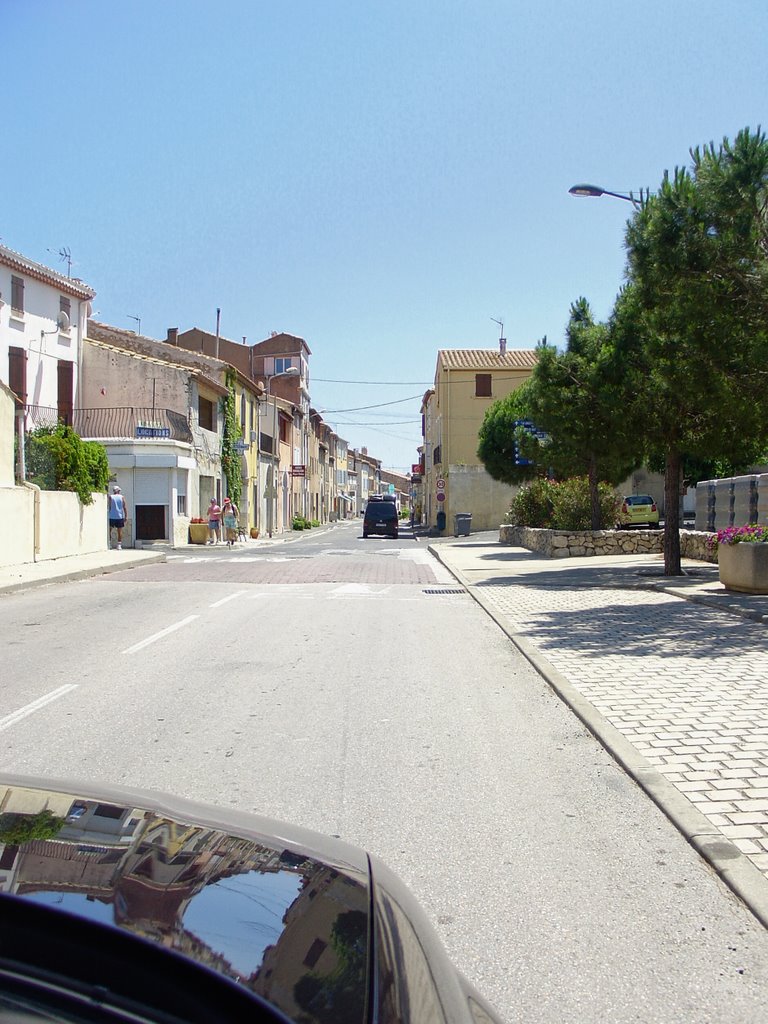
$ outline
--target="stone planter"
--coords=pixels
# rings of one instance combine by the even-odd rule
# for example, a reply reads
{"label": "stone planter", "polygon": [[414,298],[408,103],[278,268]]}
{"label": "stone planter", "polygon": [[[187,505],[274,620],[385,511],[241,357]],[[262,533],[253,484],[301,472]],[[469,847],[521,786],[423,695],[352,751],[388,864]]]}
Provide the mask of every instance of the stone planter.
{"label": "stone planter", "polygon": [[208,538],[208,528],[207,523],[189,523],[189,539],[190,543],[204,545]]}
{"label": "stone planter", "polygon": [[750,594],[768,594],[768,543],[719,544],[718,551],[719,579],[727,589]]}

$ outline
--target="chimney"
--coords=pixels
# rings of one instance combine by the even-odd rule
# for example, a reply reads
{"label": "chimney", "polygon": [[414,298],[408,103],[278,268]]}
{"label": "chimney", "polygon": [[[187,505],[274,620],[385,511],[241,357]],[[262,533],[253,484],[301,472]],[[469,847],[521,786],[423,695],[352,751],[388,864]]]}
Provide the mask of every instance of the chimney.
{"label": "chimney", "polygon": [[167,343],[177,346],[178,344],[178,328],[167,328]]}
{"label": "chimney", "polygon": [[505,337],[500,337],[499,342],[499,350],[501,355],[504,355],[506,353],[507,345],[507,341]]}

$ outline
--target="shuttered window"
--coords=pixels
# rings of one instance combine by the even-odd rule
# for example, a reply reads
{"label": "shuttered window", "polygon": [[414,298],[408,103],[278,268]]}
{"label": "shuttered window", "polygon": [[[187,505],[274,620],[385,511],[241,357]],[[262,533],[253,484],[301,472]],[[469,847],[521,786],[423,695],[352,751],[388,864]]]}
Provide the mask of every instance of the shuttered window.
{"label": "shuttered window", "polygon": [[12,299],[11,303],[13,312],[21,315],[24,311],[24,280],[16,276],[12,276]]}
{"label": "shuttered window", "polygon": [[476,379],[476,388],[475,393],[476,397],[492,397],[492,378],[491,374],[479,373],[475,375]]}
{"label": "shuttered window", "polygon": [[27,356],[24,348],[10,346],[9,351],[9,387],[16,397],[17,406],[25,406],[27,401],[26,370]]}
{"label": "shuttered window", "polygon": [[68,426],[72,426],[74,371],[74,364],[67,360],[58,360],[57,401],[57,412],[59,420]]}

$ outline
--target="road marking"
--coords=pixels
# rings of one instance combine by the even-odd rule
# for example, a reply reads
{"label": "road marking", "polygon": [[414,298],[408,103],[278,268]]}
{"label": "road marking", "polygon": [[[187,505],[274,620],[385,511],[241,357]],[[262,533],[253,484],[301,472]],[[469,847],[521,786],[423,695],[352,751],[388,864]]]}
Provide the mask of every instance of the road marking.
{"label": "road marking", "polygon": [[120,653],[127,654],[134,653],[190,623],[199,617],[198,615],[191,615],[177,623],[164,629],[142,641],[123,651]]}
{"label": "road marking", "polygon": [[217,608],[226,603],[239,597],[244,596],[246,592],[237,592],[219,600],[208,607],[212,608]]}
{"label": "road marking", "polygon": [[66,684],[16,711],[0,719],[0,731],[4,730],[41,708],[69,692],[77,688],[77,684]]}

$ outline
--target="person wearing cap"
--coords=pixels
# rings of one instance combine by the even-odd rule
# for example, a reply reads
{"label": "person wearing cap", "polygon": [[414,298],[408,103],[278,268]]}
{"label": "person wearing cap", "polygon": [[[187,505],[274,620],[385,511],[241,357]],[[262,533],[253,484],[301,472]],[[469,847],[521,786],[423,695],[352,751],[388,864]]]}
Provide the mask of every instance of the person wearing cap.
{"label": "person wearing cap", "polygon": [[222,511],[214,495],[210,501],[207,513],[209,538],[207,544],[214,545],[219,542],[220,538],[221,521]]}
{"label": "person wearing cap", "polygon": [[224,500],[222,512],[223,524],[225,529],[227,546],[232,548],[237,538],[238,517],[239,513],[237,507],[228,496]]}
{"label": "person wearing cap", "polygon": [[116,546],[117,550],[122,550],[122,533],[127,517],[126,513],[127,509],[126,503],[119,486],[115,485],[113,488],[112,494],[108,496],[109,504],[109,537],[111,545],[112,531],[114,528],[117,532],[117,542]]}

